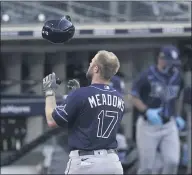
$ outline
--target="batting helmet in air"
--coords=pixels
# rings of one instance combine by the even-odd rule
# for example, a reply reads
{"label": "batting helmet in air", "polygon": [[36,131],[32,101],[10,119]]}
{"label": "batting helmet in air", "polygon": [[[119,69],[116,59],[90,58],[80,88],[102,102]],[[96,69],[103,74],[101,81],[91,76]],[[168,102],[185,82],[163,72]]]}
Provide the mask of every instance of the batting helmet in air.
{"label": "batting helmet in air", "polygon": [[50,20],[46,21],[42,29],[42,37],[47,40],[53,43],[59,44],[64,43],[70,40],[71,40],[74,35],[75,31],[75,28],[71,20],[70,16],[65,16],[58,20]]}

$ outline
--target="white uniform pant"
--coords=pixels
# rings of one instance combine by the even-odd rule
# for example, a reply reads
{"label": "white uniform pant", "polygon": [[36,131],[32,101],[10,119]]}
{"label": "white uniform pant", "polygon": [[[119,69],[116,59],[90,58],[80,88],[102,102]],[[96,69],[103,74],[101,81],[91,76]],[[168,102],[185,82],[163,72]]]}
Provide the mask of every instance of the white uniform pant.
{"label": "white uniform pant", "polygon": [[100,150],[94,151],[94,155],[89,155],[79,156],[78,150],[74,150],[76,151],[71,151],[69,155],[69,159],[65,173],[66,174],[123,174],[123,169],[121,163],[117,154],[115,153],[108,153],[107,150]]}

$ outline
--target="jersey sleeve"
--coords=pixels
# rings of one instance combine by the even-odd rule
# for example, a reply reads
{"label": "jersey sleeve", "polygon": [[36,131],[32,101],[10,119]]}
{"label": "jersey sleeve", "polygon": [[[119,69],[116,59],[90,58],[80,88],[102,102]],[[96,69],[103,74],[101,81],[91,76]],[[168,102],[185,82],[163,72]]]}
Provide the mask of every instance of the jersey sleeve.
{"label": "jersey sleeve", "polygon": [[147,77],[146,72],[144,72],[140,74],[133,83],[131,90],[131,93],[130,93],[132,96],[140,98],[141,91],[144,86],[147,82]]}
{"label": "jersey sleeve", "polygon": [[64,99],[63,103],[57,106],[56,107],[53,112],[52,115],[53,119],[54,119],[58,126],[65,126],[66,121],[67,122],[70,122],[74,120],[81,108],[82,104],[82,99],[78,90],[72,92]]}

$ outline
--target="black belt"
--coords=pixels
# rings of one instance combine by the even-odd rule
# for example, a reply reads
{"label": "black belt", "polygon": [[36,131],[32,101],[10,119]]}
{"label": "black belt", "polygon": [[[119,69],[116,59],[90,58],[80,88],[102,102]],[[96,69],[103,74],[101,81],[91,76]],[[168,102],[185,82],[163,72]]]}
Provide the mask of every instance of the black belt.
{"label": "black belt", "polygon": [[[80,150],[78,151],[79,155],[80,156],[91,155],[95,155],[94,151],[91,151]],[[113,149],[108,149],[110,150],[106,150],[108,154],[113,153],[117,153],[117,151]],[[97,151],[98,151],[99,154],[99,150],[94,150]]]}
{"label": "black belt", "polygon": [[[168,123],[171,119],[172,118],[168,117],[163,116],[161,117],[162,119],[163,124],[164,124]],[[145,115],[144,118],[147,122],[148,120],[146,116]]]}

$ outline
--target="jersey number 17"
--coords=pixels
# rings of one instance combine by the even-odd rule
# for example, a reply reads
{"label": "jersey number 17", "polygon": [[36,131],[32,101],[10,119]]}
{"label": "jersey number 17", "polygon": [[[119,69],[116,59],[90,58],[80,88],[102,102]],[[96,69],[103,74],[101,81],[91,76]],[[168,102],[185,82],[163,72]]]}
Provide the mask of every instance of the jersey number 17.
{"label": "jersey number 17", "polygon": [[[99,113],[98,118],[99,121],[98,122],[97,137],[102,138],[108,138],[110,135],[116,124],[118,120],[118,113],[117,111],[113,111],[103,110]],[[104,122],[107,122],[107,125],[105,125],[104,126]],[[109,120],[104,120],[107,119]],[[105,126],[105,128],[103,127]]]}

